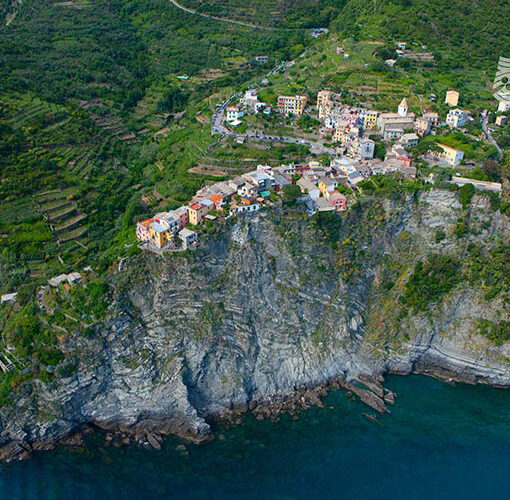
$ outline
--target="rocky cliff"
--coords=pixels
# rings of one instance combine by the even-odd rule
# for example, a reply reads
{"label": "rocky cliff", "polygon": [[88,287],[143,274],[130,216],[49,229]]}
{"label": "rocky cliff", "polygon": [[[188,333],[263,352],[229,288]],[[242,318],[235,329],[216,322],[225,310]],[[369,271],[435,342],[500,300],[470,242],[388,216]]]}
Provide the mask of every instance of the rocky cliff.
{"label": "rocky cliff", "polygon": [[[274,210],[235,220],[205,237],[201,250],[164,256],[144,255],[130,261],[126,271],[114,277],[114,293],[108,321],[97,326],[93,335],[70,337],[62,348],[79,362],[78,373],[46,384],[33,380],[2,413],[1,441],[4,458],[51,445],[88,423],[129,432],[141,441],[153,432],[173,433],[199,441],[209,437],[211,418],[233,410],[242,411],[290,400],[302,391],[332,382],[349,388],[384,412],[385,393],[379,385],[386,373],[424,373],[503,386],[510,385],[510,344],[482,334],[480,320],[487,326],[509,319],[504,287],[487,296],[487,280],[473,275],[473,251],[482,259],[510,235],[508,218],[490,210],[489,199],[476,195],[469,210],[462,209],[456,193],[434,190],[393,200],[365,200],[347,214],[309,218],[295,210]],[[406,286],[418,263],[436,254],[453,256],[458,267],[458,278],[419,309],[406,304]],[[469,229],[458,232],[459,221]]]}

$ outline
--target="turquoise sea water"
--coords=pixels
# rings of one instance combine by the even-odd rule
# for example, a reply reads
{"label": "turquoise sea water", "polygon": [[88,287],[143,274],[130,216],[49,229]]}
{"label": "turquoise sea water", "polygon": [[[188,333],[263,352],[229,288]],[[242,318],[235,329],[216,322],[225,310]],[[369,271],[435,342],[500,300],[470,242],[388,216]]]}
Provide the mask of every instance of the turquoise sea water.
{"label": "turquoise sea water", "polygon": [[285,415],[279,422],[259,421],[247,416],[243,425],[221,430],[225,438],[202,446],[187,445],[188,454],[176,450],[179,440],[172,438],[165,441],[162,452],[134,448],[103,448],[93,442],[82,452],[63,449],[37,454],[29,461],[0,466],[0,499],[151,499],[168,498],[189,499],[244,498],[309,499],[313,498],[368,499],[510,499],[510,392],[486,387],[454,386],[423,377],[391,377],[386,385],[399,395],[391,415],[379,416],[380,426],[368,420],[362,414],[370,410],[357,401],[349,400],[343,392],[329,394],[324,409],[315,408],[302,413],[297,421]]}

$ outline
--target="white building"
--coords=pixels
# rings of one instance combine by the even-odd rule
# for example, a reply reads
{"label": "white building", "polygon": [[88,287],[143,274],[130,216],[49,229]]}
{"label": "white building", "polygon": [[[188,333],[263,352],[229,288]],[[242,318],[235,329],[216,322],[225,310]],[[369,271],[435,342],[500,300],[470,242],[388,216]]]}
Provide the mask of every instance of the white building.
{"label": "white building", "polygon": [[235,106],[231,106],[226,108],[226,120],[230,122],[233,122],[239,120],[243,115],[243,113]]}
{"label": "white building", "polygon": [[11,293],[2,295],[0,299],[1,304],[2,303],[7,302],[13,302],[15,301],[17,296],[17,292],[13,293]]}
{"label": "white building", "polygon": [[399,140],[403,135],[405,131],[401,128],[386,128],[384,132],[383,137],[385,141]]}
{"label": "white building", "polygon": [[403,146],[405,147],[412,148],[417,146],[419,139],[418,135],[417,135],[413,133],[407,133],[402,136],[401,141]]}
{"label": "white building", "polygon": [[194,231],[190,230],[186,228],[183,228],[178,234],[179,239],[182,241],[183,246],[185,249],[196,246],[198,242],[198,234]]}
{"label": "white building", "polygon": [[400,103],[398,107],[398,113],[401,117],[405,117],[408,115],[409,111],[409,109],[406,98],[404,97]]}
{"label": "white building", "polygon": [[359,157],[363,160],[368,160],[373,159],[375,150],[375,142],[370,139],[366,138],[359,139],[358,152]]}
{"label": "white building", "polygon": [[446,121],[447,125],[453,128],[460,128],[471,122],[470,112],[467,110],[462,110],[457,108],[450,111],[446,117]]}

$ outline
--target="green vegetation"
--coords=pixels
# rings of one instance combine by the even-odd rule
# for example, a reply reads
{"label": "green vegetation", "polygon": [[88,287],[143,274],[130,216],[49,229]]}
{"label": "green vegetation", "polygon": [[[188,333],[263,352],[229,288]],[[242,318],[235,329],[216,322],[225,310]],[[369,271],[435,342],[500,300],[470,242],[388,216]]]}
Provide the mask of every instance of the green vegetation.
{"label": "green vegetation", "polygon": [[299,186],[294,184],[295,185],[287,185],[282,188],[282,192],[284,201],[287,205],[291,206],[296,204],[296,202],[302,195],[301,191]]}
{"label": "green vegetation", "polygon": [[345,1],[323,0],[295,0],[291,2],[283,2],[276,0],[257,0],[253,2],[241,2],[237,0],[183,0],[182,4],[200,12],[231,19],[247,22],[261,26],[279,27],[285,29],[325,27],[338,15]]}
{"label": "green vegetation", "polygon": [[460,202],[464,208],[468,207],[471,201],[471,200],[475,193],[475,188],[473,184],[466,184],[462,186],[461,186],[459,190],[459,200]]}
{"label": "green vegetation", "polygon": [[505,342],[510,340],[510,322],[508,321],[493,322],[486,320],[480,320],[478,326],[481,334],[487,337],[497,345],[501,345]]}
{"label": "green vegetation", "polygon": [[439,255],[433,254],[425,262],[421,261],[417,263],[413,272],[405,286],[405,293],[399,299],[401,304],[415,311],[426,311],[430,305],[439,302],[443,296],[455,287],[460,280],[459,263],[454,257],[447,255]]}
{"label": "green vegetation", "polygon": [[506,242],[501,242],[493,248],[488,250],[472,244],[469,249],[469,273],[467,279],[469,283],[481,286],[485,292],[485,296],[486,300],[500,299],[503,304],[510,302],[510,260],[508,257],[510,254],[510,245]]}
{"label": "green vegetation", "polygon": [[[333,24],[347,35],[365,39],[406,41],[411,48],[422,51],[422,43],[437,56],[435,62],[439,71],[448,72],[461,68],[479,67],[495,71],[498,55],[510,53],[510,37],[501,20],[510,18],[510,5],[493,0],[467,3],[462,0],[404,0],[392,1],[386,0],[376,5],[362,0],[349,0],[345,5],[339,17]],[[450,78],[457,78],[453,73]]]}
{"label": "green vegetation", "polygon": [[361,181],[358,185],[364,193],[377,196],[390,197],[401,195],[405,193],[414,193],[421,190],[426,190],[431,188],[431,185],[419,180],[410,180],[397,173],[393,175],[376,175],[365,181]]}

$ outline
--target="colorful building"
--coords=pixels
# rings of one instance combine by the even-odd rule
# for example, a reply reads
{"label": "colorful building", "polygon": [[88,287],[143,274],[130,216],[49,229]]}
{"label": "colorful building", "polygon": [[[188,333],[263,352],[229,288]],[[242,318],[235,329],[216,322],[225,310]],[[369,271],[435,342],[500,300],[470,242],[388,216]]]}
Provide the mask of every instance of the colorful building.
{"label": "colorful building", "polygon": [[203,202],[199,202],[187,207],[188,213],[188,220],[191,225],[197,225],[201,223],[205,215],[211,211],[214,205],[211,201],[209,204]]}
{"label": "colorful building", "polygon": [[338,186],[338,182],[336,180],[329,177],[324,177],[319,180],[318,185],[319,190],[322,195],[323,196],[327,198],[331,192],[335,191]]}
{"label": "colorful building", "polygon": [[141,241],[148,241],[150,238],[150,232],[149,230],[150,226],[154,221],[155,220],[151,218],[137,223],[136,234],[138,240]]}
{"label": "colorful building", "polygon": [[325,103],[330,102],[333,95],[333,92],[328,90],[322,90],[318,92],[317,97],[317,108],[319,108],[325,104]]}
{"label": "colorful building", "polygon": [[154,220],[149,227],[150,239],[158,248],[162,248],[169,243],[173,241],[173,233],[170,229],[168,222],[161,220]]}
{"label": "colorful building", "polygon": [[461,162],[464,157],[464,152],[455,148],[440,143],[436,143],[442,150],[442,152],[436,153],[436,156],[447,163],[453,166],[457,165]]}
{"label": "colorful building", "polygon": [[335,191],[331,192],[328,199],[330,205],[334,207],[336,211],[342,211],[346,210],[347,206],[347,198],[342,194],[335,190]]}
{"label": "colorful building", "polygon": [[459,97],[459,92],[451,90],[450,90],[446,92],[445,103],[449,105],[450,106],[454,107],[458,105]]}
{"label": "colorful building", "polygon": [[376,111],[368,110],[364,112],[363,117],[363,126],[364,130],[375,130],[377,126],[378,112]]}
{"label": "colorful building", "polygon": [[278,96],[278,110],[282,113],[289,115],[293,114],[296,115],[301,115],[305,108],[307,100],[307,96]]}

